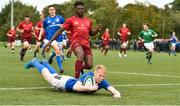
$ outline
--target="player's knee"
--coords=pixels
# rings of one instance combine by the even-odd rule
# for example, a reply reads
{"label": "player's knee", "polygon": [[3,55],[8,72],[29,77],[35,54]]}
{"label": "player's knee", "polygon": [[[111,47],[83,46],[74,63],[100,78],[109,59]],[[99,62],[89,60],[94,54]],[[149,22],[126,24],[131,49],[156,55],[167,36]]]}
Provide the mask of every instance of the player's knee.
{"label": "player's knee", "polygon": [[84,53],[82,52],[83,53],[78,53],[77,56],[79,60],[83,60],[84,58]]}

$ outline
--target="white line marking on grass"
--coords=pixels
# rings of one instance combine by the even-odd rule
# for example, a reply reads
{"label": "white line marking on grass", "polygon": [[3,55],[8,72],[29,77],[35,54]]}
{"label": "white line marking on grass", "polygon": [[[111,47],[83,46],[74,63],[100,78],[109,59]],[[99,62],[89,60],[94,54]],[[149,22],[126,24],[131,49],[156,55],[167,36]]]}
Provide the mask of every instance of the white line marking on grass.
{"label": "white line marking on grass", "polygon": [[124,72],[120,72],[114,71],[110,73],[121,74],[135,75],[148,76],[159,77],[163,77],[176,78],[180,78],[180,76],[164,75],[154,74],[138,73],[134,73]]}
{"label": "white line marking on grass", "polygon": [[20,88],[0,88],[0,91],[9,90],[34,90],[43,89],[54,88],[52,87],[24,87]]}
{"label": "white line marking on grass", "polygon": [[180,86],[180,84],[129,84],[125,85],[114,85],[112,86],[125,87],[143,87],[156,86]]}
{"label": "white line marking on grass", "polygon": [[[155,86],[180,86],[180,84],[129,84],[125,85],[114,85],[112,86],[121,87],[142,87]],[[15,90],[34,90],[45,89],[49,89],[54,87],[22,87],[20,88],[0,88],[0,91],[4,91]]]}

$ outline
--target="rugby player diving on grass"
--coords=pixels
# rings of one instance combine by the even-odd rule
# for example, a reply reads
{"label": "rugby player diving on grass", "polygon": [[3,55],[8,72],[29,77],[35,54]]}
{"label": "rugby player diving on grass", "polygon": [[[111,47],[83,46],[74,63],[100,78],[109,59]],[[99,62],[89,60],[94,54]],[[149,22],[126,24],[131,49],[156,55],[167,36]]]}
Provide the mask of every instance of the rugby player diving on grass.
{"label": "rugby player diving on grass", "polygon": [[[27,63],[25,64],[25,68],[28,69],[32,67],[37,68],[38,72],[41,73],[45,80],[55,88],[62,91],[66,91],[83,92],[92,92],[98,91],[98,90],[103,88],[110,92],[112,94],[113,98],[120,98],[121,96],[120,92],[110,85],[107,80],[104,79],[106,74],[106,70],[105,66],[101,65],[97,65],[95,68],[94,72],[89,72],[83,75],[81,78],[77,79],[70,76],[64,75],[58,75],[58,74],[54,68],[49,65],[46,60],[40,61],[35,58],[36,59],[33,59]],[[83,85],[84,80],[89,76],[94,78],[95,84],[94,84],[91,86],[87,86]]]}

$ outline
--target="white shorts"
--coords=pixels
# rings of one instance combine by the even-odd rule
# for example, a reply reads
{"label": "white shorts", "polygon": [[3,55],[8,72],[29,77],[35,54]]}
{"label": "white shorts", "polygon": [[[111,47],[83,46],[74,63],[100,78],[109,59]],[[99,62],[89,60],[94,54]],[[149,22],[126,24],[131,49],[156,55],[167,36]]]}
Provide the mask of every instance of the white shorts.
{"label": "white shorts", "polygon": [[61,49],[62,49],[63,45],[63,42],[57,42],[58,48]]}
{"label": "white shorts", "polygon": [[154,49],[154,45],[153,42],[149,42],[151,43],[144,43],[145,48],[149,50],[150,48],[150,50]]}
{"label": "white shorts", "polygon": [[67,44],[67,42],[64,38],[63,42],[63,46],[66,46]]}
{"label": "white shorts", "polygon": [[54,74],[53,76],[51,73],[52,77],[51,75],[52,78],[50,84],[58,90],[65,90],[65,86],[67,81],[70,79],[75,79],[73,77],[64,75],[60,75]]}
{"label": "white shorts", "polygon": [[[57,41],[55,39],[51,44],[51,46],[56,45],[57,45]],[[44,42],[44,46],[50,41],[46,39],[44,39],[43,42]]]}
{"label": "white shorts", "polygon": [[171,45],[175,47],[176,45],[176,43],[171,43]]}
{"label": "white shorts", "polygon": [[128,41],[124,42],[123,42],[121,46],[126,47],[127,47],[128,43]]}

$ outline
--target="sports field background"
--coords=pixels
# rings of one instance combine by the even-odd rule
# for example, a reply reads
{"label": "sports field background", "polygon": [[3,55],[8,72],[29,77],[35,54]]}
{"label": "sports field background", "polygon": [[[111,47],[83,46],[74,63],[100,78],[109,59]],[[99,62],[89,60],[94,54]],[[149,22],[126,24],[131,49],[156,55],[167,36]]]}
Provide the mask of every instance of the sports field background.
{"label": "sports field background", "polygon": [[[179,56],[170,56],[166,53],[154,53],[152,61],[152,65],[146,64],[145,57],[145,52],[128,52],[128,58],[118,58],[118,51],[109,51],[107,56],[102,55],[99,50],[93,50],[94,60],[94,65],[98,64],[102,64],[106,66],[108,70],[106,79],[116,88],[121,92],[123,98],[117,99],[113,99],[109,92],[102,90],[99,91],[94,94],[85,94],[65,92],[61,92],[57,91],[50,86],[35,69],[28,70],[24,69],[24,63],[33,58],[33,53],[28,53],[25,57],[25,62],[19,62],[19,48],[16,48],[15,54],[12,55],[9,50],[1,46],[0,49],[0,105],[29,105],[27,104],[36,105],[52,105],[56,104],[67,105],[180,105],[180,54],[176,54]],[[74,75],[74,62],[77,57],[73,56],[69,60],[64,62],[63,65],[65,70],[65,74],[70,75]],[[54,69],[58,69],[55,60],[53,64]],[[39,53],[38,57],[42,58]]]}

